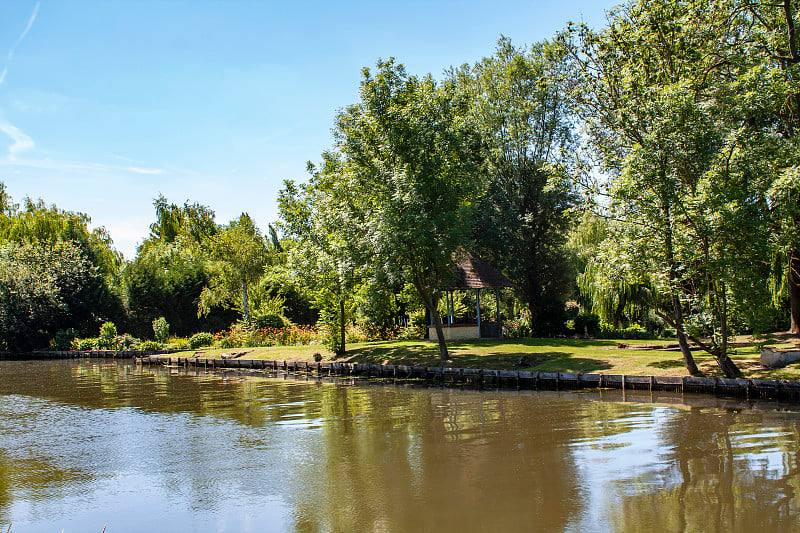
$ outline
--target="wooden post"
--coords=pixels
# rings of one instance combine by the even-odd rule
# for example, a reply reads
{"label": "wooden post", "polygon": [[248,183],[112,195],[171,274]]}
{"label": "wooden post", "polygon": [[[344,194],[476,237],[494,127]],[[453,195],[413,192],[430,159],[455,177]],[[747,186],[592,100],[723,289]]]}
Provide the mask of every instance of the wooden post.
{"label": "wooden post", "polygon": [[496,319],[498,327],[498,338],[502,339],[502,325],[500,315],[500,297],[498,288],[495,289],[496,301]]}
{"label": "wooden post", "polygon": [[479,340],[481,337],[481,324],[480,301],[480,289],[476,289],[476,300],[477,314],[478,336]]}
{"label": "wooden post", "polygon": [[446,303],[447,323],[447,327],[451,327],[453,323],[453,309],[454,305],[452,300],[453,296],[452,291],[446,291],[445,296],[446,294]]}

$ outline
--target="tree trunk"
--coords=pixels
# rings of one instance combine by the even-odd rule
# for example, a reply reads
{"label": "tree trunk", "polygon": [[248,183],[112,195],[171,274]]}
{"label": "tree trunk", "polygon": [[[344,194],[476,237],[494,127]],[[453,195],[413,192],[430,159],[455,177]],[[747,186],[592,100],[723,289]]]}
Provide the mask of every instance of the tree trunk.
{"label": "tree trunk", "polygon": [[679,299],[677,295],[673,293],[672,298],[676,334],[682,355],[688,372],[692,375],[698,375],[700,372],[694,360],[690,349],[687,340],[683,325],[682,311]]}
{"label": "tree trunk", "polygon": [[441,317],[433,297],[432,296],[422,283],[415,279],[413,283],[425,306],[431,314],[437,334],[439,349],[439,357],[441,361],[445,361],[449,359],[449,355],[446,343],[444,337]]}
{"label": "tree trunk", "polygon": [[248,291],[248,285],[246,280],[242,280],[242,308],[245,322],[248,323],[250,322],[249,308]]}
{"label": "tree trunk", "polygon": [[667,262],[669,270],[669,286],[674,318],[674,324],[678,341],[687,370],[692,375],[696,375],[700,373],[695,363],[687,342],[683,324],[682,307],[677,293],[676,282],[677,277],[673,246],[670,213],[669,205],[664,205],[662,208],[665,218],[666,228],[665,235],[665,258]]}
{"label": "tree trunk", "polygon": [[337,353],[339,356],[344,354],[346,350],[346,336],[345,313],[345,303],[344,298],[341,298],[339,303],[340,321],[340,348],[339,346],[340,353]]}
{"label": "tree trunk", "polygon": [[716,360],[719,366],[726,378],[735,378],[741,376],[741,372],[732,360],[727,354],[723,354],[715,357]]}
{"label": "tree trunk", "polygon": [[789,286],[791,313],[791,319],[790,332],[795,335],[800,335],[800,250],[793,250],[789,255]]}
{"label": "tree trunk", "polygon": [[721,303],[721,315],[720,319],[721,325],[721,335],[722,339],[720,349],[721,356],[716,357],[717,362],[725,377],[732,378],[740,376],[741,372],[736,365],[727,354],[728,350],[728,337],[729,335],[727,317],[727,295],[726,284],[722,281],[720,289],[721,295],[717,294],[717,298]]}
{"label": "tree trunk", "polygon": [[444,337],[441,317],[436,306],[428,310],[431,311],[438,340],[439,350],[439,358],[441,361],[445,361],[449,359],[448,349]]}

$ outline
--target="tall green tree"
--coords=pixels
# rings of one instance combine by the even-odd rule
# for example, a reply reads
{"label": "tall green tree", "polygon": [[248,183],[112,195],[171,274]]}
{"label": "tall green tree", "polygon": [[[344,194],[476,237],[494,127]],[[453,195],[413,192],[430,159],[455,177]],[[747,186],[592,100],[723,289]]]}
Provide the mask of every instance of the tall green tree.
{"label": "tall green tree", "polygon": [[126,266],[124,273],[125,298],[129,316],[129,328],[136,336],[150,337],[153,332],[151,325],[154,318],[165,317],[171,327],[173,334],[185,336],[201,330],[218,329],[223,326],[218,317],[198,317],[198,306],[200,295],[208,283],[209,276],[205,258],[198,245],[183,236],[172,242],[156,242],[140,247],[136,258]]}
{"label": "tall green tree", "polygon": [[730,99],[736,104],[727,109],[730,121],[737,121],[743,138],[751,145],[757,146],[760,175],[771,179],[771,188],[762,199],[761,207],[770,214],[773,232],[783,265],[779,272],[784,282],[778,285],[782,289],[781,294],[788,294],[790,305],[790,332],[800,335],[800,240],[797,236],[800,231],[800,2],[796,0],[781,0],[774,2],[758,2],[751,0],[741,0],[734,3],[734,9],[744,34],[739,45],[724,59],[738,66],[742,73],[736,88],[738,98]]}
{"label": "tall green tree", "polygon": [[648,278],[653,283],[653,307],[676,331],[688,370],[698,372],[687,342],[687,335],[714,356],[726,377],[739,374],[728,354],[729,321],[734,305],[764,300],[758,286],[739,283],[739,279],[754,280],[763,274],[766,232],[764,215],[756,206],[761,188],[747,167],[731,165],[739,147],[722,117],[723,94],[739,74],[735,65],[723,60],[731,43],[739,40],[740,25],[731,23],[731,12],[705,2],[661,0],[654,2],[628,2],[610,13],[609,27],[598,34],[583,26],[571,29],[571,49],[578,81],[574,94],[592,146],[613,178],[609,189],[612,199],[607,215],[618,221],[614,237],[626,265],[644,272],[634,278]]}
{"label": "tall green tree", "polygon": [[201,313],[208,313],[214,305],[232,306],[240,312],[246,322],[250,322],[250,307],[248,294],[249,288],[263,276],[268,257],[268,249],[261,233],[247,213],[242,213],[239,218],[231,222],[209,240],[208,251],[211,262],[211,277],[208,285],[202,290],[200,306]]}
{"label": "tall green tree", "polygon": [[197,243],[201,243],[213,236],[219,230],[215,220],[215,212],[208,207],[198,203],[190,203],[186,201],[183,206],[168,202],[164,195],[159,195],[153,202],[156,214],[156,221],[150,225],[150,236],[146,242],[172,242],[181,236],[185,236]]}
{"label": "tall green tree", "polygon": [[287,265],[293,277],[310,290],[316,307],[321,311],[321,319],[329,329],[329,344],[333,352],[340,355],[346,352],[346,323],[348,311],[348,298],[352,304],[353,294],[364,276],[364,261],[358,261],[365,258],[363,242],[353,238],[353,223],[349,220],[347,211],[334,203],[332,187],[336,186],[342,172],[342,163],[331,154],[326,154],[322,167],[318,170],[310,164],[311,181],[299,186],[287,180],[279,196],[279,208],[285,233],[292,241],[288,251]]}
{"label": "tall green tree", "polygon": [[125,266],[123,278],[124,292],[129,319],[129,329],[138,336],[149,337],[152,333],[152,321],[159,317],[165,317],[171,326],[174,334],[187,335],[197,331],[221,329],[234,319],[218,309],[198,318],[198,306],[202,292],[209,282],[209,261],[205,247],[218,230],[213,211],[209,207],[187,201],[182,206],[169,202],[162,194],[153,201],[156,219],[150,227],[150,236],[138,247],[136,258]]}
{"label": "tall green tree", "polygon": [[488,169],[487,177],[476,213],[474,237],[481,252],[509,275],[530,311],[534,331],[540,334],[560,333],[564,320],[564,303],[572,291],[574,275],[566,240],[570,223],[569,213],[579,200],[570,175],[571,160],[576,152],[573,136],[573,119],[568,96],[568,70],[563,49],[548,42],[536,43],[528,49],[516,47],[507,38],[500,38],[493,56],[451,72],[451,77],[470,102],[471,116],[483,142]]}
{"label": "tall green tree", "polygon": [[337,156],[341,158],[342,170],[330,185],[331,196],[336,208],[346,212],[351,236],[365,242],[372,253],[371,264],[386,273],[389,279],[407,281],[413,285],[433,319],[438,336],[440,359],[447,360],[448,353],[437,306],[438,288],[452,276],[453,255],[458,248],[469,245],[475,204],[483,169],[480,153],[480,138],[469,118],[467,101],[449,84],[438,86],[430,76],[422,78],[408,75],[403,67],[391,60],[378,62],[375,74],[364,68],[360,91],[361,100],[339,113],[334,129]]}

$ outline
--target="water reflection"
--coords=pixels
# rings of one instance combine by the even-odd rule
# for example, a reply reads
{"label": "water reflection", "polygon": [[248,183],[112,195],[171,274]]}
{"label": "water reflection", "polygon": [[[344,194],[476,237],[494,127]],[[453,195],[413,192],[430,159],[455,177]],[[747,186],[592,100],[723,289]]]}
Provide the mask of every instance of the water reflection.
{"label": "water reflection", "polygon": [[742,409],[742,403],[707,399],[678,405],[599,401],[601,394],[469,391],[389,385],[352,385],[266,378],[244,373],[219,374],[85,362],[0,362],[0,527],[14,521],[14,531],[99,531],[107,521],[111,531],[147,528],[180,531],[643,531],[742,531],[758,527],[776,531],[798,530],[798,413]]}

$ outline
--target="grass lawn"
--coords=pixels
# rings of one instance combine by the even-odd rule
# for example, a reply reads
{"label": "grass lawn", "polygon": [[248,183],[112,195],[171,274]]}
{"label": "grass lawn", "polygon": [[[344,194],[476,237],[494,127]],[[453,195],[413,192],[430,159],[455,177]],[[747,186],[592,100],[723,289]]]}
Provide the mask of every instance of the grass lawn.
{"label": "grass lawn", "polygon": [[[240,358],[249,359],[312,361],[317,352],[327,361],[398,365],[444,366],[468,368],[500,369],[641,375],[687,375],[680,351],[676,349],[647,349],[653,346],[665,346],[675,341],[648,341],[576,339],[484,339],[484,340],[449,342],[450,360],[443,364],[438,360],[438,344],[425,341],[382,341],[347,345],[347,354],[337,359],[323,346],[311,345],[221,349],[217,348],[183,352],[171,356],[184,357],[218,358],[224,353],[244,353]],[[762,367],[759,360],[760,352],[757,347],[740,339],[732,357],[746,377],[772,379],[800,379],[800,363],[775,370]],[[701,372],[709,377],[722,375],[712,356],[696,349],[693,353]],[[796,347],[795,340],[782,339],[778,342],[769,346]],[[516,366],[522,356],[527,356],[528,365]]]}

